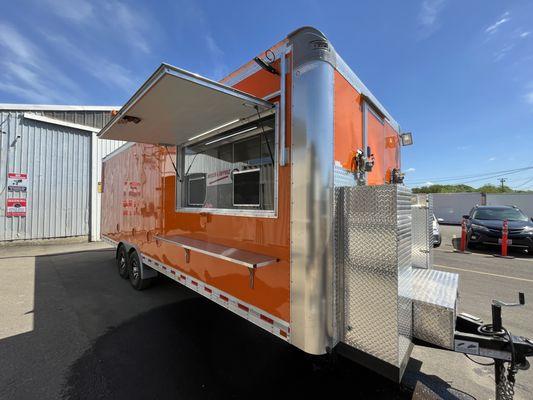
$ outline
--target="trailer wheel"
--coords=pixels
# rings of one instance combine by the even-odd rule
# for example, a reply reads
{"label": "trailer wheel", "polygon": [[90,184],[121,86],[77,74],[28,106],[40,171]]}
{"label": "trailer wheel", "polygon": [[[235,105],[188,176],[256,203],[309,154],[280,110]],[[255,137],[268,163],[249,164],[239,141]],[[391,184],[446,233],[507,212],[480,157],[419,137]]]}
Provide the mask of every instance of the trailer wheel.
{"label": "trailer wheel", "polygon": [[116,260],[118,271],[119,274],[122,278],[127,279],[129,275],[128,272],[128,259],[125,247],[123,245],[119,245],[117,252]]}
{"label": "trailer wheel", "polygon": [[141,279],[141,272],[142,264],[139,256],[137,251],[133,250],[130,254],[128,258],[128,269],[129,279],[132,286],[137,290],[142,290],[150,286],[152,279]]}

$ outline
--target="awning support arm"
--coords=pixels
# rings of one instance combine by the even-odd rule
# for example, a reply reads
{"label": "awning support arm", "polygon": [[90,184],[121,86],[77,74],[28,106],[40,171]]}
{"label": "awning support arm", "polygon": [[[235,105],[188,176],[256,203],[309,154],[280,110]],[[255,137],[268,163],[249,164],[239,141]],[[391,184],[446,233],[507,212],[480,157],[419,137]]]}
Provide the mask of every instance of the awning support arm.
{"label": "awning support arm", "polygon": [[164,145],[165,148],[168,156],[171,161],[172,164],[179,182],[182,182],[182,180],[180,176],[176,165],[170,154],[168,149],[168,145]]}
{"label": "awning support arm", "polygon": [[265,140],[273,166],[275,166],[274,159],[270,145],[268,139],[265,134],[264,127],[262,120],[261,120],[259,111],[257,106],[255,106],[255,109],[257,113],[258,119],[258,121],[261,127],[262,131],[262,135]]}

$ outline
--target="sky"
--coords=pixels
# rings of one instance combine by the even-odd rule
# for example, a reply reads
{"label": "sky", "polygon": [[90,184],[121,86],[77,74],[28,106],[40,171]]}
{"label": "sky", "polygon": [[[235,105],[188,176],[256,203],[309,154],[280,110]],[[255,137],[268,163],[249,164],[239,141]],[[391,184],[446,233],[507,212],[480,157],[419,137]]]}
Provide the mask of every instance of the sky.
{"label": "sky", "polygon": [[[348,64],[399,123],[403,131],[413,133],[414,145],[402,148],[402,165],[409,187],[435,183],[466,183],[476,187],[487,183],[498,184],[499,177],[507,178],[506,184],[517,189],[533,189],[533,169],[518,170],[533,166],[533,0],[474,0],[292,1],[228,1],[24,0],[5,3],[0,18],[0,103],[122,105],[163,61],[217,80],[239,67],[301,26],[310,25],[322,30]],[[520,170],[505,175],[499,171]]]}

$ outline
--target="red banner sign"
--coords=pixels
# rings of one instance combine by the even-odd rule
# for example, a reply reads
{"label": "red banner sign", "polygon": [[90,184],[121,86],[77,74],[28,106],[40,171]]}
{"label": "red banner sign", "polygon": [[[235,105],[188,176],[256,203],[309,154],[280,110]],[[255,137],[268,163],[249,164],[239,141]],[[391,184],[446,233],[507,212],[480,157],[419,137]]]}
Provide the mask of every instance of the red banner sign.
{"label": "red banner sign", "polygon": [[26,217],[26,212],[27,200],[24,198],[7,198],[6,217]]}

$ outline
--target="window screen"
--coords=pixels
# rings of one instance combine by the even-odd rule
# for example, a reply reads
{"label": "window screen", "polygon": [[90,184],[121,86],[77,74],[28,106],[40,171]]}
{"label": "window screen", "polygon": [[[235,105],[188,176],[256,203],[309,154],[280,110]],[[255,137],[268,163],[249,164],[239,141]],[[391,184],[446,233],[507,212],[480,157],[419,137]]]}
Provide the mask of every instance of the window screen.
{"label": "window screen", "polygon": [[[221,209],[243,209],[274,210],[275,158],[275,119],[273,115],[262,120],[264,135],[260,122],[256,121],[217,135],[194,145],[182,148],[182,162],[181,166],[184,178],[181,184],[181,206],[186,207],[197,207]],[[205,178],[200,181],[199,177]]]}
{"label": "window screen", "polygon": [[205,201],[206,191],[206,181],[205,176],[188,176],[188,205],[193,206],[203,206]]}
{"label": "window screen", "polygon": [[233,196],[234,200],[233,202],[235,206],[260,206],[260,169],[249,169],[251,170],[237,171],[233,173]]}

